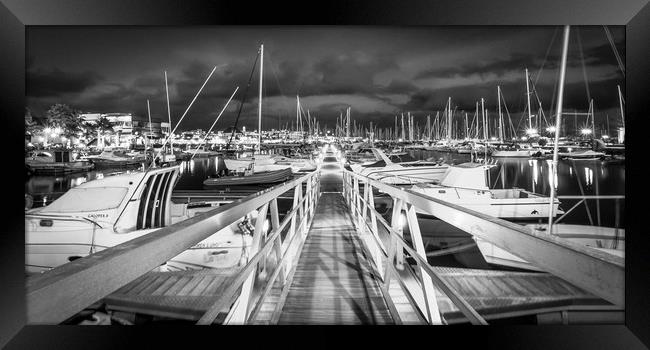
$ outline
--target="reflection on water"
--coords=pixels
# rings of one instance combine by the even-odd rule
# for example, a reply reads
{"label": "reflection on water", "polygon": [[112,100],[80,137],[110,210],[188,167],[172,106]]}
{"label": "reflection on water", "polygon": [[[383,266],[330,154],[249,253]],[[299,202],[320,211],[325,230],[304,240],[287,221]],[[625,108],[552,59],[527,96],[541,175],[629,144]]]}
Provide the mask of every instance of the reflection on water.
{"label": "reflection on water", "polygon": [[[557,167],[558,171],[554,182],[556,186],[557,196],[580,195],[625,195],[625,166],[621,163],[596,160],[559,160]],[[490,175],[492,188],[509,188],[516,187],[547,196],[550,195],[550,189],[552,161],[522,158],[497,158],[498,165]],[[614,200],[602,200],[596,205],[596,200],[589,200],[586,205],[582,204],[566,217],[566,223],[589,224],[589,219],[585,207],[589,207],[593,218],[600,218],[601,225],[614,227],[616,204]],[[409,152],[414,158],[421,159],[433,158],[437,159],[442,158],[449,164],[458,164],[470,161],[470,155],[421,150],[410,150]],[[568,210],[579,200],[569,199],[561,199],[561,209]],[[624,224],[624,201],[620,201],[620,222]],[[596,215],[596,209],[600,210],[600,215]]]}
{"label": "reflection on water", "polygon": [[[563,161],[558,161],[558,173],[555,180],[558,195],[625,195],[625,164],[600,161]],[[550,192],[551,161],[547,160],[507,158],[498,158],[498,165],[490,175],[491,188],[522,188],[532,192],[548,196]],[[34,197],[34,206],[41,206],[57,198],[70,188],[77,186],[85,182],[101,178],[107,174],[125,172],[125,170],[107,169],[60,176],[34,176],[27,178],[24,191]],[[175,189],[181,190],[202,189],[202,184],[205,179],[217,173],[217,157],[197,158],[179,163],[180,177]],[[470,160],[470,155],[420,150],[409,150],[410,154],[417,159],[440,158],[451,164],[459,164]],[[603,200],[596,206],[594,200],[587,203],[593,211],[597,207],[601,211],[601,215],[591,215],[602,219],[601,224],[613,226],[614,220],[615,204],[613,200]],[[584,205],[572,212],[566,219],[568,223],[589,223]],[[567,210],[578,200],[561,199],[562,209]],[[621,210],[619,220],[623,223],[624,210]],[[621,201],[621,209],[624,209],[624,201]]]}

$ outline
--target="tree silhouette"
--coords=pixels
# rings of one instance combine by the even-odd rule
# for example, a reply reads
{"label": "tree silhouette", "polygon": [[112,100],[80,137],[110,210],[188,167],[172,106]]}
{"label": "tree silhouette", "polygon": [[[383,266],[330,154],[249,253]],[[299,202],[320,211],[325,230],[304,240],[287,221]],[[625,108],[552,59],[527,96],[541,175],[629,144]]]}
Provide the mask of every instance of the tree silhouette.
{"label": "tree silhouette", "polygon": [[61,128],[61,135],[68,137],[76,137],[82,130],[82,121],[79,115],[79,112],[66,104],[55,104],[50,107],[46,114],[46,127],[53,128]]}

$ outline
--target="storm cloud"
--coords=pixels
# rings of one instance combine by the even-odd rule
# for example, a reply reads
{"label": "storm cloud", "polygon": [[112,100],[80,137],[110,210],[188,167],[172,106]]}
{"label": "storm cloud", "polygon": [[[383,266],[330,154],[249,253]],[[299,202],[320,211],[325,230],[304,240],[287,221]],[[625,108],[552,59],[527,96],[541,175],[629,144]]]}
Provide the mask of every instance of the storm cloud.
{"label": "storm cloud", "polygon": [[[181,125],[181,129],[208,128],[235,89],[240,88],[220,121],[218,129],[234,124],[240,105],[244,101],[239,123],[253,129],[257,127],[259,65],[254,65],[260,42],[265,44],[263,98],[263,128],[283,127],[296,121],[296,95],[300,96],[302,107],[326,126],[333,128],[339,115],[349,106],[356,123],[392,126],[396,115],[410,111],[420,119],[443,110],[449,96],[456,111],[474,112],[476,102],[484,98],[487,109],[496,110],[496,86],[501,87],[509,112],[518,118],[526,107],[524,68],[529,69],[535,93],[534,107],[539,97],[546,114],[550,114],[556,99],[560,44],[560,27],[452,27],[385,27],[367,28],[345,27],[212,27],[190,28],[80,28],[30,27],[27,43],[27,101],[34,114],[43,113],[53,103],[66,103],[87,112],[130,112],[142,119],[147,118],[147,99],[154,119],[167,120],[164,74],[167,70],[172,120],[178,120],[214,67],[215,71]],[[597,111],[597,122],[605,117],[598,114],[613,114],[618,106],[617,85],[624,87],[624,81],[612,49],[601,27],[581,27],[572,32],[570,46],[564,107],[568,109],[587,110],[591,96]],[[618,53],[624,61],[624,32],[622,27],[610,27]]]}

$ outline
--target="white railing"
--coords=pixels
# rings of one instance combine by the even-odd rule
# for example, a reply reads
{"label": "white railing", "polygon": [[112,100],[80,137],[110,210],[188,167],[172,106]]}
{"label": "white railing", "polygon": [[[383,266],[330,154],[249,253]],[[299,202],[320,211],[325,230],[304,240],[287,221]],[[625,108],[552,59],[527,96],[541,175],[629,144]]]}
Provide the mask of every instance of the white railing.
{"label": "white railing", "polygon": [[[418,307],[428,323],[435,323],[438,319],[433,311],[437,310],[433,285],[446,294],[470,322],[481,324],[485,322],[435,271],[427,262],[415,208],[450,224],[477,238],[487,241],[539,267],[620,307],[624,307],[624,259],[550,235],[534,233],[522,226],[412,191],[408,189],[395,187],[367,177],[343,170],[344,196],[354,217],[358,228],[368,244],[371,258],[379,275],[383,278],[383,289],[387,293],[391,276],[399,276],[393,261],[397,258],[397,269],[403,266],[404,251],[414,259],[420,272],[419,284],[426,301],[425,307]],[[392,222],[388,223],[374,208],[374,189],[392,197],[393,205]],[[402,211],[406,211],[406,219],[413,243],[413,248],[403,238],[400,218]],[[389,249],[385,247],[379,236],[377,221],[388,231]],[[363,194],[359,190],[359,183],[363,183]],[[408,298],[412,299],[409,292],[405,290]]]}
{"label": "white railing", "polygon": [[[278,277],[281,284],[286,282],[287,271],[294,265],[314,214],[319,191],[319,170],[208,211],[203,214],[163,228],[132,240],[60,266],[45,273],[28,278],[26,299],[28,324],[59,324],[95,302],[155,268],[257,209],[259,218],[265,218],[270,209],[272,230],[267,236],[263,231],[265,219],[257,220],[249,260],[225,291],[200,320],[199,324],[211,324],[221,310],[237,298],[226,319],[227,323],[245,323],[257,308],[251,301],[256,300],[260,303]],[[265,269],[271,253],[275,254],[275,269],[271,274],[261,296],[253,298],[253,283],[259,270]],[[277,202],[279,196],[294,189],[293,207],[280,224]],[[280,233],[288,226],[288,232],[283,241]],[[303,183],[306,189],[303,194]]]}
{"label": "white railing", "polygon": [[[447,296],[472,324],[488,324],[451,285],[439,275],[428,262],[414,206],[403,199],[393,197],[393,209],[390,224],[376,211],[374,203],[374,185],[378,183],[371,179],[343,170],[344,196],[353,215],[362,240],[369,251],[370,258],[376,273],[380,278],[380,285],[394,319],[401,323],[400,317],[391,301],[390,290],[391,279],[395,278],[420,321],[430,324],[443,324],[437,303],[434,285]],[[419,276],[415,273],[408,273],[409,276],[416,279],[421,291],[413,291],[413,284],[406,283],[398,270],[404,270],[404,250],[414,260],[419,270]],[[412,246],[403,238],[402,225],[399,221],[404,210],[406,211],[406,220],[411,234]],[[377,221],[388,231],[388,250],[384,244],[380,236]],[[424,298],[424,303],[417,303],[415,295],[421,293]],[[363,195],[359,190],[359,181],[363,183]]]}

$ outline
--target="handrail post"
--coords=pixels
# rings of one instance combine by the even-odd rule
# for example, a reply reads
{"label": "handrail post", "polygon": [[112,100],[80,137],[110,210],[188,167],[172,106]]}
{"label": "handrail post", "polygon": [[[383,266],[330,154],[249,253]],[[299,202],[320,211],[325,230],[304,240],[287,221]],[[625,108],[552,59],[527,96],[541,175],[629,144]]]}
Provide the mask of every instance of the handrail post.
{"label": "handrail post", "polygon": [[[243,285],[239,296],[228,314],[224,323],[227,324],[244,324],[251,310],[250,302],[253,297],[253,287],[255,280],[257,268],[254,268],[250,273]],[[262,240],[264,221],[268,210],[269,204],[267,201],[258,211],[253,239],[251,246],[251,257],[256,254],[263,243]]]}
{"label": "handrail post", "polygon": [[[276,268],[280,270],[279,274],[280,280],[280,284],[284,285],[286,278],[286,270],[281,262],[282,252],[281,244],[282,245],[281,235],[278,235],[274,243],[274,249],[276,260]],[[279,229],[280,225],[277,201],[277,198],[274,198],[271,202],[271,207],[270,205],[271,213],[271,224],[274,229]]]}
{"label": "handrail post", "polygon": [[368,187],[366,182],[363,182],[364,188],[362,206],[362,212],[358,214],[357,219],[358,217],[358,225],[360,233],[362,236],[367,232],[366,228],[366,224],[368,207],[367,202],[368,204]]}
{"label": "handrail post", "polygon": [[[397,198],[393,198],[393,207],[391,221],[391,227],[403,238],[403,228],[401,222],[400,224],[403,204],[403,200]],[[404,259],[403,250],[398,244],[396,240],[392,240],[391,244],[395,244],[395,248],[396,268],[400,271],[404,269]]]}
{"label": "handrail post", "polygon": [[375,236],[376,240],[373,251],[373,258],[379,274],[383,279],[385,272],[382,263],[382,253],[380,245],[381,244],[381,240],[378,229],[377,220],[375,212],[375,207],[373,189],[369,182],[365,185],[369,188],[368,201],[368,206],[370,207],[371,225],[371,234]]}
{"label": "handrail post", "polygon": [[[431,277],[422,266],[418,262],[422,284],[422,288],[427,314],[427,319],[430,324],[442,324],[440,313],[438,308],[437,299],[434,286]],[[409,228],[412,241],[418,255],[426,261],[426,254],[416,214],[415,208],[412,204],[407,204],[407,221]]]}

